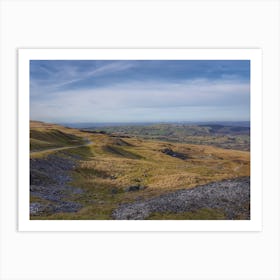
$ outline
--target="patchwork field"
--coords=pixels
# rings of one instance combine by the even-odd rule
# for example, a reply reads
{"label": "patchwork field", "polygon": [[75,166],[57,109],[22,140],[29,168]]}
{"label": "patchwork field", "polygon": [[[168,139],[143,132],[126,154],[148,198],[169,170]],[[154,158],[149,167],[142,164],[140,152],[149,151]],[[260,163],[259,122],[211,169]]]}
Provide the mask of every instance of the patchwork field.
{"label": "patchwork field", "polygon": [[[190,144],[183,141],[153,137],[143,137],[142,133],[130,133],[129,131],[79,130],[56,125],[37,122],[30,122],[30,211],[31,219],[120,219],[117,213],[126,208],[135,209],[139,212],[150,209],[148,214],[135,216],[128,214],[124,219],[249,219],[250,215],[250,153],[248,149],[248,135],[244,136],[244,142],[239,139],[242,147],[238,150],[238,145],[233,149],[228,145],[226,149],[212,145]],[[227,134],[220,132],[219,136],[209,133],[208,137],[217,141],[222,137],[231,137]],[[175,199],[177,194],[182,196],[182,192],[192,188],[192,192],[187,192],[188,199]],[[162,200],[173,207],[151,207],[151,204],[162,205]],[[205,135],[190,135],[189,137],[203,137],[206,144]],[[195,203],[199,197],[203,203]],[[190,206],[192,200],[196,205]],[[171,202],[169,195],[173,197]]]}
{"label": "patchwork field", "polygon": [[109,125],[104,127],[100,126],[92,127],[90,126],[86,131],[97,131],[106,132],[114,135],[131,136],[140,137],[144,139],[181,143],[205,145],[210,145],[228,149],[250,151],[250,130],[249,123],[245,122],[236,123],[226,122],[225,123],[185,124],[176,123],[176,124],[168,123],[156,124],[134,125]]}

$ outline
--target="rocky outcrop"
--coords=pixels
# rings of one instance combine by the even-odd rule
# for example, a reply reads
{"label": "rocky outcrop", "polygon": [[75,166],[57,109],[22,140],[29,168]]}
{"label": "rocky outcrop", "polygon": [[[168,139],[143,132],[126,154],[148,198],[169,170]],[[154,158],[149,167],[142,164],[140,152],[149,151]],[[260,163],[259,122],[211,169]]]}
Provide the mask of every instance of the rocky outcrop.
{"label": "rocky outcrop", "polygon": [[72,179],[70,173],[75,167],[77,158],[66,156],[49,155],[48,157],[42,158],[30,159],[30,195],[44,202],[34,202],[30,203],[30,214],[33,215],[49,214],[63,212],[75,212],[82,208],[82,205],[71,200],[77,195],[83,193],[82,189],[68,185]]}
{"label": "rocky outcrop", "polygon": [[219,181],[195,187],[191,189],[185,189],[176,191],[143,201],[120,205],[112,214],[113,219],[124,220],[140,220],[148,218],[151,214],[156,212],[165,213],[181,213],[191,211],[195,211],[203,208],[218,209],[225,213],[227,219],[234,219],[238,216],[242,215],[246,219],[250,219],[250,211],[247,206],[250,204],[250,177],[245,177],[236,179]]}
{"label": "rocky outcrop", "polygon": [[125,188],[125,192],[131,192],[143,190],[147,188],[147,186],[135,185],[131,186]]}
{"label": "rocky outcrop", "polygon": [[166,148],[162,150],[162,154],[163,153],[170,156],[184,160],[188,158],[187,155],[186,155],[182,153],[176,152],[169,148]]}

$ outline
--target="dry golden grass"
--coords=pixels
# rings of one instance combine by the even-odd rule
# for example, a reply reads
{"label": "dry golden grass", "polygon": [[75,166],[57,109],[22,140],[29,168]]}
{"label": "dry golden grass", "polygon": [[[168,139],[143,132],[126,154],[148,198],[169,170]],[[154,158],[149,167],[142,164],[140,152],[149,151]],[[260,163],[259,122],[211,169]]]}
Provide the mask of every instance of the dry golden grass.
{"label": "dry golden grass", "polygon": [[[112,152],[104,151],[103,147],[107,146],[108,142],[103,139],[100,142],[97,134],[92,148],[96,156],[89,161],[81,163],[81,167],[89,169],[99,170],[102,172],[106,172],[112,176],[116,177],[114,184],[120,187],[137,183],[147,185],[153,189],[175,189],[191,187],[200,184],[223,179],[246,176],[250,176],[250,156],[249,152],[230,150],[226,150],[208,146],[181,144],[160,143],[151,141],[140,141],[137,139],[126,139],[124,140],[132,146],[120,147],[117,148],[132,153],[139,155],[141,159],[132,159],[124,155]],[[182,160],[165,154],[160,151],[165,148],[169,148],[175,151],[183,153],[187,155],[188,159]],[[104,181],[113,181],[109,178],[100,178]]]}
{"label": "dry golden grass", "polygon": [[82,138],[91,138],[89,137],[93,135],[91,133],[83,132],[78,129],[70,128],[66,127],[56,124],[51,124],[42,122],[34,121],[30,121],[30,131],[34,130],[37,131],[45,132],[49,132],[53,130],[58,130],[62,132],[67,134],[71,134]]}

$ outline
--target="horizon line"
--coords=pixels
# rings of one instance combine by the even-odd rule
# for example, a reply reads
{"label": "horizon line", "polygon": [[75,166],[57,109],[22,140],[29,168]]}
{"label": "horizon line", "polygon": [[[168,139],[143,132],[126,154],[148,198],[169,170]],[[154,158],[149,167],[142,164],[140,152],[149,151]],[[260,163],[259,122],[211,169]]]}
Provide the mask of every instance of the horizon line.
{"label": "horizon line", "polygon": [[77,122],[73,121],[52,121],[36,120],[32,120],[31,118],[30,122],[40,122],[54,124],[87,124],[85,123],[92,124],[106,124],[110,123],[114,124],[118,124],[123,123],[121,124],[129,123],[127,124],[136,123],[203,123],[208,122],[208,123],[227,122],[250,122],[250,120],[197,120],[191,121],[187,120],[173,121],[81,121]]}

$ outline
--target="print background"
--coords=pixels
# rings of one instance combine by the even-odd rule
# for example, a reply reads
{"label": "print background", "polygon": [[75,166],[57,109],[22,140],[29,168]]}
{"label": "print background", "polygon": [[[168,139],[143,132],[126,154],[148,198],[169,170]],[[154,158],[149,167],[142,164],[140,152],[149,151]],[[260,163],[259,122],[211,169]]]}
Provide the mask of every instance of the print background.
{"label": "print background", "polygon": [[[274,0],[180,1],[105,2],[86,1],[1,1],[1,7],[1,184],[1,279],[268,279],[279,279],[279,166],[279,33],[279,1]],[[16,49],[20,47],[59,47],[63,48],[118,47],[214,47],[259,47],[263,49],[263,124],[263,156],[263,231],[256,233],[131,233],[17,233],[17,153],[16,149],[17,135],[16,124],[17,110]]]}

